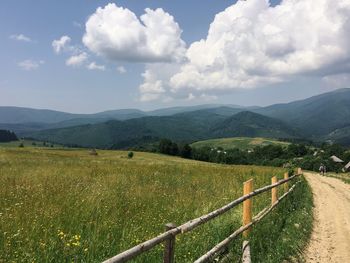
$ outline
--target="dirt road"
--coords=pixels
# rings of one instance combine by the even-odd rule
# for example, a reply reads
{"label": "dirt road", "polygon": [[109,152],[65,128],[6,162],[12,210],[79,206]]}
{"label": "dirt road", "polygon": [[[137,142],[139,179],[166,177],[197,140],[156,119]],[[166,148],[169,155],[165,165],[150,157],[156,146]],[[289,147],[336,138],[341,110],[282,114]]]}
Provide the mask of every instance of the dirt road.
{"label": "dirt road", "polygon": [[306,178],[311,186],[314,197],[314,215],[315,219],[314,224],[314,228],[309,245],[306,250],[305,255],[306,262],[312,262],[343,263],[347,262],[350,263],[350,185],[345,183],[338,179],[316,175],[318,174],[305,173]]}

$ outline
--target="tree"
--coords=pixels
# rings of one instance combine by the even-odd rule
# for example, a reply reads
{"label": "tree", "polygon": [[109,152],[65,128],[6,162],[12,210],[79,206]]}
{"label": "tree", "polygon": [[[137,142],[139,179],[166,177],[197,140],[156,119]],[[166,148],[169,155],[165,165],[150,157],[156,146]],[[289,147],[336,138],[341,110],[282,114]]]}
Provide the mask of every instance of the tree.
{"label": "tree", "polygon": [[171,141],[172,140],[166,139],[161,139],[159,143],[159,152],[164,154],[173,155],[177,155],[179,151],[178,146],[176,143]]}
{"label": "tree", "polygon": [[301,144],[289,144],[287,148],[287,152],[290,157],[300,157],[306,155],[308,151],[305,145]]}
{"label": "tree", "polygon": [[0,142],[7,142],[14,141],[18,141],[18,139],[15,133],[11,131],[7,130],[0,130]]}
{"label": "tree", "polygon": [[190,145],[188,144],[186,144],[182,146],[180,150],[180,156],[184,158],[188,158],[188,159],[192,158],[192,149]]}

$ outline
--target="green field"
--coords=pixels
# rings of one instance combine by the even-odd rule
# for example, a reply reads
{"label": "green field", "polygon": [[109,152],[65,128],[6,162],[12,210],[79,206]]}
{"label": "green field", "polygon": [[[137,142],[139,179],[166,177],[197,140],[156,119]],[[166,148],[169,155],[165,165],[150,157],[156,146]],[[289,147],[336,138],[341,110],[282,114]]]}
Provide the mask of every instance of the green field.
{"label": "green field", "polygon": [[190,145],[195,148],[205,147],[209,147],[216,148],[220,147],[226,150],[227,149],[238,148],[242,150],[248,150],[258,146],[275,145],[279,145],[286,146],[290,143],[284,142],[273,139],[263,138],[255,137],[257,138],[239,137],[236,137],[232,138],[227,138],[213,139],[195,142]]}
{"label": "green field", "polygon": [[21,143],[25,147],[42,147],[49,148],[47,147],[54,148],[63,148],[63,146],[58,144],[48,143],[40,141],[29,140],[25,139],[26,140],[22,140],[7,142],[0,142],[0,148],[3,147],[7,147],[5,148],[12,147],[19,147]]}
{"label": "green field", "polygon": [[[246,166],[231,166],[194,161],[154,154],[136,152],[133,159],[127,159],[127,151],[99,151],[97,156],[89,155],[87,150],[72,149],[70,150],[26,147],[22,148],[1,147],[0,152],[0,262],[99,262],[162,232],[166,223],[173,222],[178,225],[215,209],[242,195],[242,182],[253,177],[255,188],[269,184],[272,175],[282,176],[284,170],[277,168]],[[304,180],[295,192],[258,226],[253,230],[252,241],[253,256],[259,258],[260,262],[279,262],[300,251],[308,236],[311,223],[311,201],[307,185]],[[176,262],[191,262],[227,236],[241,224],[241,205],[238,208],[187,234],[178,236],[176,240]],[[138,258],[136,262],[160,262],[163,247],[159,246],[153,250]],[[255,214],[270,203],[270,194],[266,193],[254,199],[254,210]],[[231,246],[232,258],[238,260],[242,240],[238,240]],[[303,231],[294,227],[296,223],[304,223]],[[287,239],[288,243],[274,241]]]}

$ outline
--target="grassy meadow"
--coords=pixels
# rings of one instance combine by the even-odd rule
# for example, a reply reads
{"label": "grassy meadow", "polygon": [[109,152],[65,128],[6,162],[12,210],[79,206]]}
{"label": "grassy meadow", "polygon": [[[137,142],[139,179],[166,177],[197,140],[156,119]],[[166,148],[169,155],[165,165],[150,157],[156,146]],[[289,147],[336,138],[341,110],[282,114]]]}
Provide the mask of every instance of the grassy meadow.
{"label": "grassy meadow", "polygon": [[[247,166],[233,166],[207,163],[155,154],[136,152],[132,159],[127,159],[127,151],[98,151],[98,156],[89,155],[88,150],[27,147],[0,147],[0,262],[99,262],[162,232],[166,223],[172,222],[178,225],[217,208],[242,195],[242,183],[253,177],[255,189],[270,183],[271,175],[278,175],[280,179],[285,171],[278,168]],[[308,230],[296,231],[295,224],[305,222],[311,218],[311,198],[307,199],[307,186],[304,180],[300,187],[276,213],[280,213],[277,219],[273,219],[274,213],[265,220],[261,227],[254,228],[252,239],[256,236],[260,237],[254,244],[252,253],[271,262],[279,262],[295,254],[308,236]],[[176,242],[176,262],[191,262],[227,236],[241,224],[241,205],[225,215],[186,234],[178,236]],[[134,262],[160,262],[163,248],[159,246],[139,258]],[[270,203],[270,194],[267,193],[253,199],[255,214]],[[231,247],[232,259],[238,259],[241,244],[238,239]],[[282,248],[268,247],[264,246],[277,239],[288,238],[288,242],[279,244]],[[274,227],[274,236],[269,234]]]}
{"label": "grassy meadow", "polygon": [[64,148],[64,146],[58,144],[42,142],[43,141],[37,141],[25,139],[23,139],[16,141],[4,142],[0,142],[0,148],[4,147],[8,148],[9,147],[18,147],[22,144],[25,147],[35,147],[44,148],[42,147],[49,148],[47,147],[54,148]]}
{"label": "grassy meadow", "polygon": [[257,138],[241,137],[236,137],[232,138],[226,138],[212,139],[201,141],[196,142],[191,144],[191,146],[195,148],[206,147],[213,147],[217,148],[220,147],[224,149],[227,149],[238,148],[242,150],[248,150],[258,146],[265,146],[273,144],[277,144],[279,145],[286,146],[290,143],[276,140],[277,139],[272,139],[256,137]]}

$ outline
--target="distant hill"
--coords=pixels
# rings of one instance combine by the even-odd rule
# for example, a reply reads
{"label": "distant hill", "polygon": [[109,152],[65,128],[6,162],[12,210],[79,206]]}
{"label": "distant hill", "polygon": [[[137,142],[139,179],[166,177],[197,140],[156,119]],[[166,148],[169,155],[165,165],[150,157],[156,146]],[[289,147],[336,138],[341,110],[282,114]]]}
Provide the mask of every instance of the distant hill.
{"label": "distant hill", "polygon": [[326,136],[323,137],[323,140],[329,140],[333,142],[341,144],[345,146],[350,146],[350,125],[345,127],[344,127],[333,131]]}
{"label": "distant hill", "polygon": [[87,121],[94,122],[100,119],[116,119],[123,120],[133,118],[142,117],[146,115],[146,114],[139,110],[133,109],[106,111],[98,113],[90,114],[76,114],[57,111],[44,109],[34,109],[30,108],[16,107],[0,106],[0,123],[15,124],[36,123],[49,124],[62,122],[70,120],[81,120],[83,119]]}
{"label": "distant hill", "polygon": [[335,91],[326,93],[303,100],[293,102],[284,104],[278,104],[254,110],[256,112],[264,115],[282,120],[292,126],[300,129],[308,137],[315,138],[326,135],[334,130],[347,125],[350,125],[350,89],[340,89]]}
{"label": "distant hill", "polygon": [[[206,111],[220,114],[225,112],[229,112],[234,111],[232,112],[237,113],[238,111],[256,109],[260,108],[255,106],[249,107],[247,107],[231,104],[224,105],[220,104],[205,104],[201,105],[192,106],[178,107],[174,107],[159,109],[151,111],[145,112],[150,116],[167,116],[194,111],[206,110]],[[229,114],[232,115],[232,113]]]}
{"label": "distant hill", "polygon": [[213,134],[217,137],[257,137],[280,138],[294,138],[299,136],[296,130],[283,122],[279,120],[264,116],[263,115],[247,111],[243,111],[236,114],[224,120],[220,123],[214,126],[212,129]]}
{"label": "distant hill", "polygon": [[196,142],[191,144],[191,147],[197,148],[206,147],[216,148],[220,147],[226,150],[227,149],[237,148],[243,150],[248,150],[258,146],[277,145],[287,146],[289,143],[272,139],[256,137],[257,138],[241,137],[236,137],[232,138],[226,138],[212,139],[201,141]]}
{"label": "distant hill", "polygon": [[[256,137],[287,138],[300,138],[319,141],[328,140],[348,145],[350,141],[350,89],[342,89],[326,93],[303,100],[282,104],[277,104],[265,107],[243,107],[235,105],[223,105],[213,104],[167,108],[150,111],[144,111],[136,109],[128,109],[114,110],[91,114],[75,114],[56,111],[13,107],[0,107],[0,129],[12,130],[20,137],[36,136],[42,138],[60,140],[56,142],[62,143],[66,140],[73,144],[86,145],[102,145],[107,148],[112,144],[117,146],[124,145],[131,145],[140,142],[159,139],[165,137],[175,140],[190,141],[214,138],[243,136]],[[89,130],[82,132],[90,135],[84,139],[68,134],[73,130],[78,134],[85,129]],[[97,138],[89,142],[87,138],[94,138],[98,136],[106,136],[101,143]],[[128,133],[120,132],[124,128],[133,130]],[[98,129],[99,133],[91,131]],[[114,133],[113,128],[119,130]]]}
{"label": "distant hill", "polygon": [[225,116],[203,110],[199,110],[191,112],[182,113],[171,116],[160,116],[137,118],[124,121],[110,121],[103,123],[58,129],[45,130],[33,133],[31,137],[41,140],[51,141],[56,143],[77,145],[86,147],[107,148],[120,148],[129,147],[158,140],[161,138],[168,138],[179,142],[184,141],[189,142],[212,138],[230,136],[246,136],[250,137],[263,136],[269,137],[274,136],[281,138],[289,138],[295,136],[290,127],[278,120],[250,112],[241,112],[229,118]]}
{"label": "distant hill", "polygon": [[171,116],[157,116],[137,118],[123,121],[119,121],[113,120],[102,123],[85,125],[65,128],[44,130],[32,133],[29,137],[63,144],[77,145],[86,147],[109,148],[121,148],[128,147],[159,140],[161,138],[169,138],[178,141],[191,141],[204,139],[210,137],[210,128],[215,124],[224,119],[225,117],[216,114],[198,111],[183,113]]}
{"label": "distant hill", "polygon": [[0,123],[6,123],[10,124],[21,123],[54,123],[78,117],[76,116],[78,115],[69,113],[50,110],[42,109],[36,109],[17,107],[12,107],[0,106]]}
{"label": "distant hill", "polygon": [[236,105],[203,104],[203,105],[180,107],[175,107],[159,109],[151,111],[144,111],[136,109],[124,109],[112,110],[89,114],[77,114],[45,109],[36,109],[20,107],[6,106],[0,106],[0,123],[14,124],[35,123],[42,123],[46,124],[51,123],[57,123],[75,119],[77,123],[82,120],[93,122],[94,123],[100,119],[106,120],[107,119],[125,120],[134,118],[138,118],[148,116],[167,116],[199,110],[223,110],[235,112],[240,109],[256,109],[259,107],[249,107],[247,108]]}
{"label": "distant hill", "polygon": [[[219,105],[210,104],[206,105],[201,105],[185,107],[177,107],[160,109],[146,112],[136,109],[127,109],[113,110],[90,114],[77,114],[41,109],[36,109],[17,107],[0,107],[0,128],[10,129],[22,136],[24,136],[32,132],[47,129],[62,128],[81,125],[101,123],[111,120],[125,120],[150,116],[168,116],[202,110],[208,111],[208,113],[216,113],[220,115],[229,116],[242,110],[237,105],[225,106]],[[252,107],[255,109],[258,107]]]}

